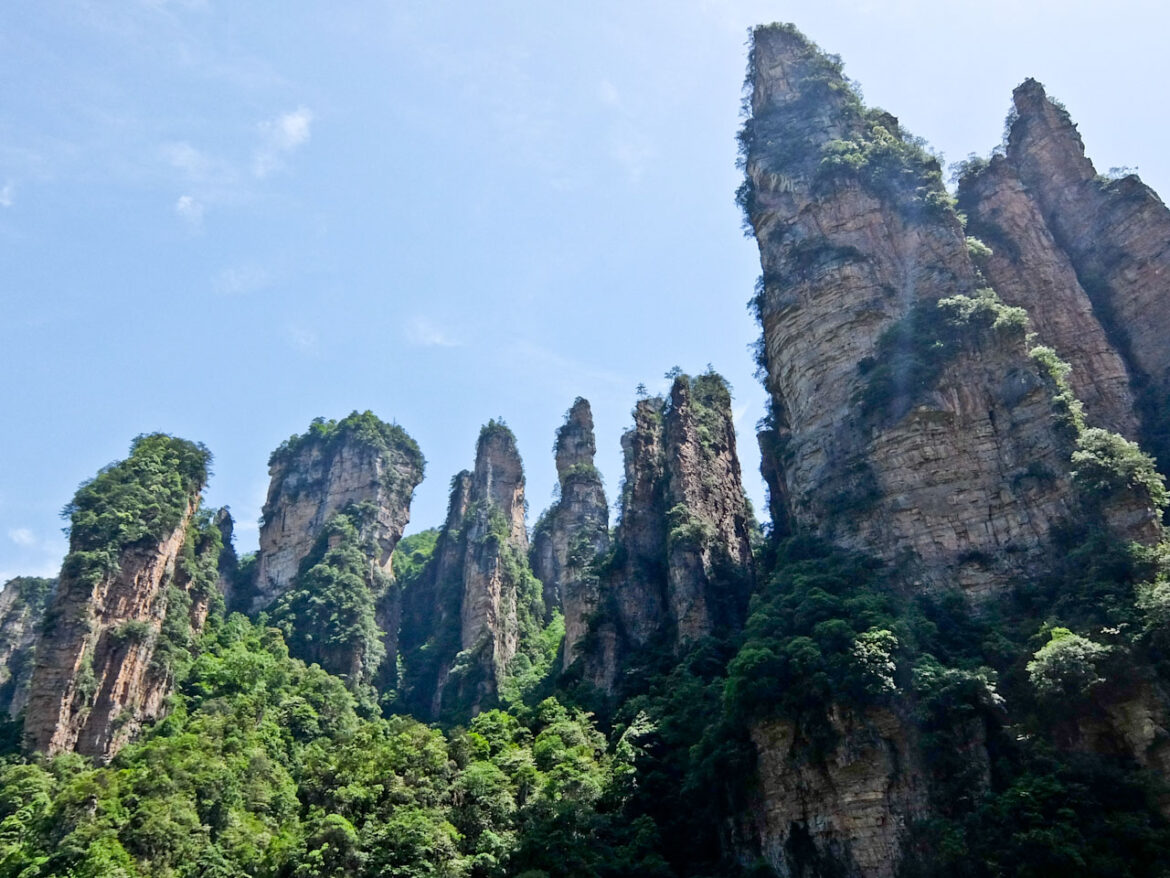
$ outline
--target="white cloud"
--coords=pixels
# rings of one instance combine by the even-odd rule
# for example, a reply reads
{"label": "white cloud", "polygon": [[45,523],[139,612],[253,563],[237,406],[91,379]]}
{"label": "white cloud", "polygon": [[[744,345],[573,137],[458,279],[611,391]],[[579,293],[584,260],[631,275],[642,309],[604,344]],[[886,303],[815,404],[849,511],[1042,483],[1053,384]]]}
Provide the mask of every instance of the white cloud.
{"label": "white cloud", "polygon": [[269,286],[272,282],[272,276],[268,271],[261,267],[253,265],[244,265],[226,268],[215,275],[212,280],[213,289],[217,294],[230,296],[243,295],[255,292]]}
{"label": "white cloud", "polygon": [[202,203],[190,195],[183,195],[178,198],[174,205],[174,211],[181,220],[194,230],[200,230],[202,226],[205,209]]}
{"label": "white cloud", "polygon": [[462,343],[456,339],[443,329],[425,317],[415,317],[406,326],[407,341],[415,345],[425,347],[456,347]]}
{"label": "white cloud", "polygon": [[8,182],[0,189],[0,207],[7,208],[11,207],[14,203],[13,198],[13,187],[12,183]]}
{"label": "white cloud", "polygon": [[254,153],[252,169],[256,177],[263,178],[284,167],[283,157],[298,149],[310,139],[313,114],[307,107],[302,107],[261,123],[260,128],[265,143]]}
{"label": "white cloud", "polygon": [[25,547],[33,546],[36,542],[35,536],[31,530],[27,528],[16,528],[8,530],[8,536],[11,541],[17,545]]}
{"label": "white cloud", "polygon": [[317,355],[319,348],[319,337],[315,331],[294,325],[288,325],[285,331],[286,339],[293,348],[306,355]]}

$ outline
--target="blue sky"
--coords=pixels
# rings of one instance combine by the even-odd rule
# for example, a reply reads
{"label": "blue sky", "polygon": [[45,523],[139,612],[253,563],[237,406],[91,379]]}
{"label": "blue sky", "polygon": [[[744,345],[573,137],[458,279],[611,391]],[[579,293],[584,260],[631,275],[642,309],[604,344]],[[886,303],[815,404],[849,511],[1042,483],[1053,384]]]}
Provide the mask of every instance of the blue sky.
{"label": "blue sky", "polygon": [[577,394],[593,401],[602,469],[612,498],[621,476],[619,445],[639,381],[658,391],[670,366],[698,372],[711,364],[731,380],[749,493],[763,506],[752,427],[764,408],[747,348],[758,333],[745,307],[760,268],[734,205],[735,143],[748,26],[772,20],[791,20],[828,51],[839,53],[870,103],[886,107],[952,161],[996,145],[1014,84],[1034,75],[1069,107],[1100,170],[1133,165],[1154,188],[1170,192],[1165,96],[1167,15],[1159,4],[1039,2],[719,2],[461,3],[438,2],[232,3],[220,0],[8,0],[0,30],[0,412],[0,576],[54,573],[65,550],[59,511],[83,479],[124,454],[133,435],[157,429],[206,443],[216,455],[209,501],[233,507],[242,549],[254,548],[269,451],[316,416],[338,417],[366,407],[408,429],[428,457],[427,479],[416,494],[411,530],[441,521],[450,475],[471,464],[479,425],[500,416],[516,431],[529,479],[530,521],[549,503],[555,478],[551,449],[555,428]]}

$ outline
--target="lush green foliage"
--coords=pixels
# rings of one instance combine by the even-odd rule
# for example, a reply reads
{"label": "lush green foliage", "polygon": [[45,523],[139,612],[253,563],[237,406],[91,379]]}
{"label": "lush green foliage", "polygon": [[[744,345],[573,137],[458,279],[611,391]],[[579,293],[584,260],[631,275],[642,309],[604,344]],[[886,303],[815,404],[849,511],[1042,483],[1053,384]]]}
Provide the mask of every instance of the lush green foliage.
{"label": "lush green foliage", "polygon": [[1003,333],[1023,340],[1027,324],[1027,316],[1023,309],[1004,305],[991,288],[978,289],[972,296],[954,296],[933,302],[925,301],[914,306],[904,318],[890,326],[879,339],[872,356],[862,361],[859,366],[866,379],[859,401],[863,415],[897,420],[933,389],[944,367],[981,332]]}
{"label": "lush green foliage", "polygon": [[1107,499],[1125,494],[1144,495],[1161,512],[1168,504],[1164,477],[1156,470],[1154,460],[1136,444],[1115,433],[1099,428],[1087,428],[1078,437],[1077,448],[1072,457],[1074,479],[1083,489],[1100,498]]}
{"label": "lush green foliage", "polygon": [[73,500],[62,513],[70,519],[70,552],[63,565],[64,575],[89,579],[114,571],[123,550],[130,546],[164,540],[178,527],[206,481],[211,455],[204,446],[163,434],[148,434],[135,438],[128,458],[105,468],[93,479],[80,486]]}
{"label": "lush green foliage", "polygon": [[371,504],[349,505],[328,521],[310,552],[304,560],[291,588],[281,596],[271,611],[271,619],[282,631],[292,654],[347,680],[352,687],[360,687],[371,682],[385,655],[383,636],[375,616],[377,601],[392,584],[373,561],[381,554],[373,535],[378,510]]}
{"label": "lush green foliage", "polygon": [[280,445],[270,456],[269,466],[290,462],[306,448],[315,445],[326,451],[350,442],[366,446],[381,454],[401,454],[421,475],[426,463],[416,442],[399,425],[384,423],[369,410],[359,413],[355,411],[340,421],[315,418],[304,434],[294,435]]}
{"label": "lush green foliage", "polygon": [[237,615],[209,631],[167,718],[103,769],[70,754],[46,763],[11,761],[0,767],[0,876],[65,876],[504,876],[509,875],[610,876],[663,873],[652,824],[630,822],[622,812],[631,795],[637,734],[629,733],[611,746],[585,715],[548,699],[532,711],[526,723],[497,710],[446,736],[406,717],[362,719],[354,697],[338,679],[289,657],[279,631],[253,624]]}

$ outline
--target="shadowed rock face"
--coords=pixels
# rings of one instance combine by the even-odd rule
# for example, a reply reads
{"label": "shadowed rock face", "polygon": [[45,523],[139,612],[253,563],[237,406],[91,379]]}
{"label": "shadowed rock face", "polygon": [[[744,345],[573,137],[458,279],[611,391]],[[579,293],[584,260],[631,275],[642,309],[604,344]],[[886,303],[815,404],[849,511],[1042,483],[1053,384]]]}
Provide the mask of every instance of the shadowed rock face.
{"label": "shadowed rock face", "polygon": [[[763,330],[763,360],[775,415],[769,463],[780,472],[788,518],[839,542],[899,562],[923,588],[962,587],[975,597],[991,596],[1045,562],[1049,532],[1076,504],[1068,474],[1071,440],[1058,424],[1052,401],[1058,387],[1028,355],[1024,321],[937,306],[940,299],[978,299],[982,280],[968,254],[964,233],[943,189],[937,162],[904,136],[890,114],[867,110],[845,82],[836,63],[788,28],[757,29],[751,62],[752,116],[745,128],[747,182],[741,194],[760,249],[764,282],[757,303]],[[1100,396],[1124,382],[1124,371],[1097,338],[1099,362],[1109,361]],[[934,357],[945,334],[945,354],[923,371],[917,365]]]}
{"label": "shadowed rock face", "polygon": [[501,424],[490,422],[480,434],[474,471],[460,473],[453,481],[448,515],[432,558],[419,581],[405,596],[399,645],[406,661],[405,702],[421,715],[465,718],[493,702],[521,645],[523,622],[543,618],[539,588],[528,567],[523,468],[512,432]]}
{"label": "shadowed rock face", "polygon": [[1047,96],[1041,84],[1030,78],[1013,93],[1016,117],[1010,128],[1005,157],[994,159],[988,168],[966,180],[961,195],[979,229],[988,229],[1001,248],[987,269],[1003,296],[1028,307],[1040,336],[1073,365],[1070,382],[1083,399],[1090,418],[1129,437],[1135,435],[1134,394],[1142,421],[1140,436],[1166,467],[1170,454],[1170,427],[1164,418],[1170,393],[1170,242],[1170,210],[1135,174],[1112,180],[1099,177],[1067,112]]}
{"label": "shadowed rock face", "polygon": [[17,577],[7,582],[0,593],[0,711],[14,719],[25,706],[32,674],[36,645],[45,613],[56,587],[56,580],[33,577]]}
{"label": "shadowed rock face", "polygon": [[423,478],[424,461],[416,445],[402,429],[383,423],[370,413],[355,413],[339,422],[316,422],[308,432],[287,442],[270,458],[270,486],[263,513],[256,585],[249,604],[253,612],[267,607],[288,589],[302,562],[331,516],[350,504],[372,503],[377,509],[375,542],[379,548],[374,562],[386,575],[392,575],[390,559],[408,521],[413,490]]}
{"label": "shadowed rock face", "polygon": [[558,431],[555,452],[560,491],[560,498],[542,517],[534,532],[530,559],[534,574],[541,580],[547,620],[558,606],[564,612],[565,632],[562,667],[568,668],[575,660],[580,643],[587,633],[589,619],[598,607],[600,596],[599,580],[589,566],[609,548],[608,506],[600,474],[594,466],[595,442],[591,410],[588,401],[578,398],[568,413],[565,424]]}
{"label": "shadowed rock face", "polygon": [[673,384],[669,401],[659,398],[639,400],[634,411],[634,427],[624,435],[625,477],[621,519],[615,536],[614,564],[600,585],[599,612],[584,658],[584,677],[603,691],[614,693],[620,666],[641,650],[656,644],[678,649],[706,635],[741,623],[754,576],[750,535],[754,524],[743,491],[727,388],[722,378],[712,373],[692,379],[680,375]]}
{"label": "shadowed rock face", "polygon": [[1085,406],[1087,420],[1133,439],[1137,437],[1137,423],[1128,367],[1107,336],[1067,254],[1058,246],[1037,204],[1023,184],[1014,165],[998,155],[981,172],[965,176],[960,186],[960,205],[969,216],[968,231],[988,245],[992,252],[979,260],[982,271],[1005,302],[1025,308],[1039,340],[1052,347],[1070,367],[1069,386]]}

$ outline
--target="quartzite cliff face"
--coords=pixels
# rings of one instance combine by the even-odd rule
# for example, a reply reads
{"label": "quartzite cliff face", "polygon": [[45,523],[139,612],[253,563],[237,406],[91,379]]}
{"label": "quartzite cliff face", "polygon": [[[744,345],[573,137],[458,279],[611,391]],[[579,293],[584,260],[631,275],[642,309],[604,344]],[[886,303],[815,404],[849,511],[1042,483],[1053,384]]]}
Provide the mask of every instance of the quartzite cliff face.
{"label": "quartzite cliff face", "polygon": [[[769,467],[778,473],[785,517],[848,546],[899,562],[925,588],[960,586],[976,598],[998,593],[1018,577],[1043,566],[1050,533],[1077,508],[1069,474],[1072,437],[1062,424],[1054,378],[1028,354],[1025,315],[1003,310],[970,258],[964,232],[943,188],[937,162],[904,135],[891,115],[864,108],[834,62],[793,31],[778,27],[756,31],[750,73],[752,115],[744,131],[747,181],[740,194],[759,244],[764,280],[756,303],[763,328],[762,357],[773,408]],[[1123,370],[1097,334],[1095,354],[1078,358],[1103,369],[1098,400],[1102,421],[1126,427],[1125,409],[1099,399],[1124,384]]]}
{"label": "quartzite cliff face", "polygon": [[600,474],[594,466],[596,447],[589,401],[578,398],[568,413],[565,424],[558,430],[555,452],[560,494],[559,499],[542,517],[534,531],[531,553],[531,567],[542,584],[546,618],[558,607],[563,609],[565,628],[563,667],[568,668],[576,658],[579,644],[586,635],[590,618],[597,608],[600,597],[598,577],[590,565],[609,548],[608,506]]}
{"label": "quartzite cliff face", "polygon": [[1116,179],[1099,177],[1066,110],[1050,99],[1037,81],[1029,79],[1014,91],[1014,113],[1004,154],[963,177],[960,201],[973,220],[973,233],[986,236],[994,252],[987,270],[1001,295],[1028,308],[1040,336],[1072,364],[1070,383],[1081,397],[1091,418],[1132,438],[1136,433],[1134,395],[1144,443],[1166,464],[1168,451],[1167,401],[1170,397],[1170,314],[1170,213],[1157,195],[1132,174]]}
{"label": "quartzite cliff face", "polygon": [[6,582],[0,595],[0,711],[15,719],[24,707],[33,670],[36,645],[47,607],[56,585],[54,580],[35,577],[18,577]]}
{"label": "quartzite cliff face", "polygon": [[[185,649],[190,631],[201,628],[216,579],[220,541],[202,539],[204,525],[194,520],[206,474],[207,453],[196,445],[156,434],[136,440],[130,458],[106,470],[79,491],[73,505],[70,546],[36,651],[36,664],[29,690],[24,733],[28,748],[52,755],[69,750],[107,760],[132,738],[143,723],[162,715],[173,681],[168,652]],[[214,556],[200,563],[200,548]],[[145,497],[153,498],[153,505],[141,505]],[[210,568],[210,578],[198,576]]]}
{"label": "quartzite cliff face", "polygon": [[692,379],[682,374],[674,380],[669,400],[655,397],[638,401],[634,411],[634,427],[621,438],[625,459],[625,480],[612,560],[599,586],[599,607],[582,660],[585,679],[603,691],[614,693],[622,666],[652,644],[679,650],[706,635],[741,624],[754,579],[751,538],[754,522],[743,490],[727,386],[720,376],[709,372]]}
{"label": "quartzite cliff face", "polygon": [[401,428],[381,422],[371,412],[354,413],[339,422],[317,420],[305,434],[292,438],[273,453],[269,463],[271,480],[261,528],[256,584],[248,606],[253,611],[265,608],[287,590],[329,518],[350,504],[372,503],[376,510],[375,540],[378,548],[374,563],[385,573],[391,576],[391,554],[409,520],[410,500],[424,473],[424,460],[417,446]]}
{"label": "quartzite cliff face", "polygon": [[526,635],[535,633],[545,616],[539,583],[529,571],[523,469],[513,434],[505,425],[492,421],[480,433],[473,472],[460,472],[453,481],[449,512],[432,559],[417,586],[406,597],[399,642],[406,666],[406,702],[419,714],[434,717],[471,715],[495,701]]}

